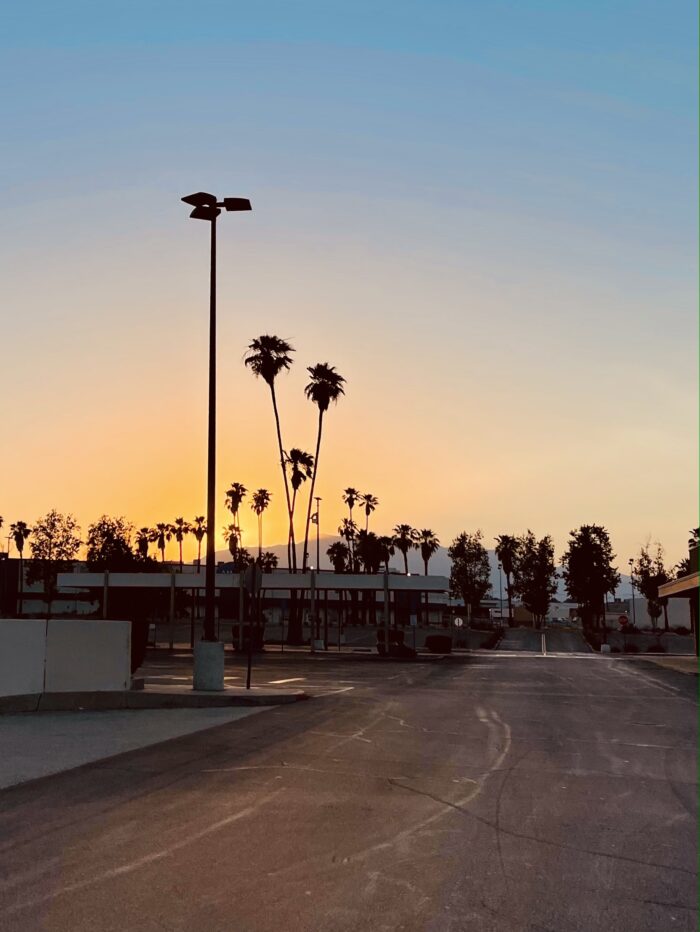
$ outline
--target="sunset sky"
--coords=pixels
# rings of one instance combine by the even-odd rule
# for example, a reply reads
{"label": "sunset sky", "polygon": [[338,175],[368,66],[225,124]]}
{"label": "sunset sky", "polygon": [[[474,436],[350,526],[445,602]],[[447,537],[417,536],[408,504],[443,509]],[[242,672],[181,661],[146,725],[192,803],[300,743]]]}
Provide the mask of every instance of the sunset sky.
{"label": "sunset sky", "polygon": [[[317,410],[303,398],[307,365],[328,361],[347,378],[347,395],[328,414],[317,489],[323,500],[322,533],[332,533],[345,513],[340,490],[351,484],[380,498],[372,526],[382,532],[401,522],[434,529],[444,544],[462,530],[482,529],[489,545],[499,532],[553,534],[559,557],[570,529],[582,523],[605,523],[622,564],[649,539],[663,541],[671,563],[681,558],[697,514],[696,4],[687,0],[621,0],[333,2],[28,2],[5,11],[0,35],[4,147],[0,217],[3,453],[0,464],[0,515],[30,522],[53,507],[74,513],[84,527],[103,512],[126,515],[138,525],[205,513],[208,227],[190,220],[180,196],[199,190],[251,198],[253,213],[222,216],[219,226],[219,500],[232,480],[273,492],[265,536],[270,545],[285,539],[283,500],[269,392],[241,363],[249,340],[265,331],[288,338],[297,349],[294,368],[278,382],[285,445],[314,450]],[[256,521],[244,505],[249,544]]]}

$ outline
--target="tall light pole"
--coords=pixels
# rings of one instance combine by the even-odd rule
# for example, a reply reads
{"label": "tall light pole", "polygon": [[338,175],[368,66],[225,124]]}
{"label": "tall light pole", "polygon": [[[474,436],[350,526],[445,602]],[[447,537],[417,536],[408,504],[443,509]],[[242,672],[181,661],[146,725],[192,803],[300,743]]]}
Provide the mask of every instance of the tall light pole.
{"label": "tall light pole", "polygon": [[501,562],[499,560],[498,564],[499,576],[499,621],[503,622],[502,621],[502,566]]}
{"label": "tall light pole", "polygon": [[632,594],[632,598],[631,600],[632,604],[633,624],[636,628],[636,617],[635,596],[633,570],[634,559],[630,558],[628,562],[630,569],[630,582]]}
{"label": "tall light pole", "polygon": [[[225,198],[221,201],[214,195],[202,191],[182,198],[182,201],[193,207],[189,217],[210,222],[210,239],[211,247],[210,270],[209,367],[208,404],[207,489],[207,536],[205,574],[205,610],[203,626],[203,642],[216,642],[215,613],[215,501],[216,487],[215,482],[216,430],[216,222],[222,208],[228,211],[251,211],[250,200],[242,198]],[[220,678],[221,686],[204,685],[208,678],[200,679],[199,689],[223,688],[223,652],[221,652]],[[197,657],[195,657],[195,688],[197,688]]]}
{"label": "tall light pole", "polygon": [[315,497],[316,505],[317,505],[315,522],[316,524],[316,570],[320,570],[320,505],[321,497]]}

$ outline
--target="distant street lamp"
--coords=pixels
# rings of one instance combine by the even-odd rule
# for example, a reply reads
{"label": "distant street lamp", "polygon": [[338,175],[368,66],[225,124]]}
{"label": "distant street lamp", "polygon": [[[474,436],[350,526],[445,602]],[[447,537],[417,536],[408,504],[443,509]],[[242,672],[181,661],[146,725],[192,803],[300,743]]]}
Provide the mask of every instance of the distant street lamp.
{"label": "distant street lamp", "polygon": [[502,600],[502,565],[500,561],[498,562],[499,578],[499,620],[502,621],[502,607],[503,609]]}
{"label": "distant street lamp", "polygon": [[[207,536],[205,574],[205,610],[203,626],[203,642],[216,642],[215,613],[215,493],[216,415],[216,221],[222,208],[228,211],[251,211],[251,204],[247,198],[225,198],[219,202],[216,196],[203,192],[199,192],[182,198],[181,200],[194,208],[190,214],[191,218],[209,221],[211,225],[209,354],[208,425],[207,512]],[[195,688],[212,689],[223,688],[223,652],[221,658],[221,685],[205,685],[206,675],[197,686],[197,656],[195,656]]]}

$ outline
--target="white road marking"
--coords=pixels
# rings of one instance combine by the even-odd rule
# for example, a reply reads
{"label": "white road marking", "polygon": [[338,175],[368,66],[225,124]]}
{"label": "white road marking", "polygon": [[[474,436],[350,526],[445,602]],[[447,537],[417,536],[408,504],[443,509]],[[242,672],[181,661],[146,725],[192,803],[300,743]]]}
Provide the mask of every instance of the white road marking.
{"label": "white road marking", "polygon": [[269,685],[275,685],[302,681],[306,679],[306,677],[297,677],[293,678],[281,679],[269,681]]}

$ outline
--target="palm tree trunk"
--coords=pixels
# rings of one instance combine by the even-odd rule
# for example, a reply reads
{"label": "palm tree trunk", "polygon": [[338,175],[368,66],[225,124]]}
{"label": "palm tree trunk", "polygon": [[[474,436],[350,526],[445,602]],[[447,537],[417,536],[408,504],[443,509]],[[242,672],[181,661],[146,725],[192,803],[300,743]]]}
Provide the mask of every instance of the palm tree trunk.
{"label": "palm tree trunk", "polygon": [[[270,386],[277,435],[279,452],[280,456],[280,464],[283,476],[284,485],[287,507],[291,526],[292,518],[292,511],[290,498],[288,478],[284,460],[284,453],[279,415],[277,406],[274,382]],[[291,542],[288,546],[288,566],[289,570],[296,569],[296,551],[292,549]]]}
{"label": "palm tree trunk", "polygon": [[403,552],[404,563],[405,567],[405,574],[408,575],[408,574],[407,551],[407,550]]}
{"label": "palm tree trunk", "polygon": [[297,491],[296,487],[293,491],[289,517],[288,544],[288,551],[292,548],[296,557],[296,546],[294,524],[294,516],[296,504]]}
{"label": "palm tree trunk", "polygon": [[18,614],[20,618],[22,616],[23,606],[23,552],[24,551],[20,550],[20,564],[19,587],[19,595]]}
{"label": "palm tree trunk", "polygon": [[182,540],[180,540],[179,543],[179,561],[180,571],[182,574],[183,568],[183,563],[182,544]]}
{"label": "palm tree trunk", "polygon": [[259,558],[262,559],[262,513],[258,515],[258,525],[259,547]]}
{"label": "palm tree trunk", "polygon": [[308,507],[305,527],[304,546],[302,566],[302,571],[306,571],[307,559],[307,552],[313,496],[318,469],[318,464],[322,435],[323,415],[323,411],[319,410],[319,417],[318,430],[313,473],[311,481]]}
{"label": "palm tree trunk", "polygon": [[507,587],[508,607],[509,621],[512,622],[512,599],[511,590],[510,573],[506,573],[507,581]]}

